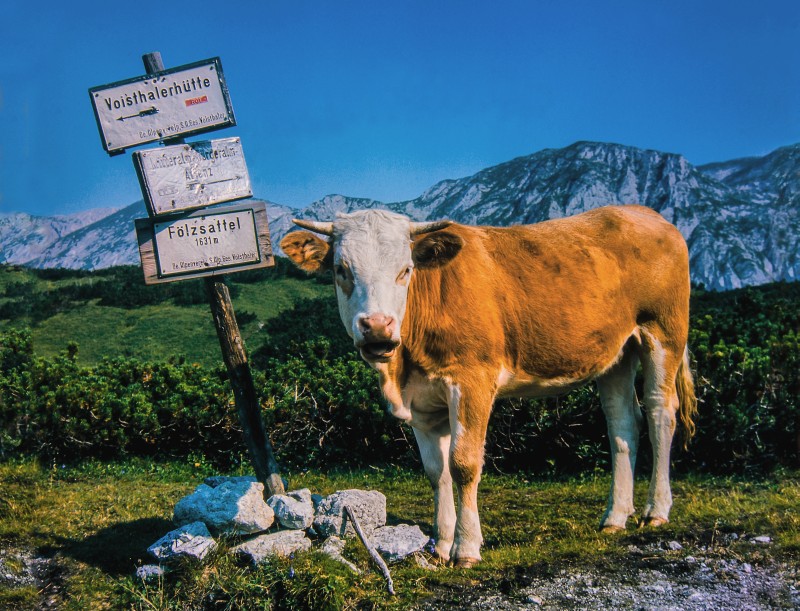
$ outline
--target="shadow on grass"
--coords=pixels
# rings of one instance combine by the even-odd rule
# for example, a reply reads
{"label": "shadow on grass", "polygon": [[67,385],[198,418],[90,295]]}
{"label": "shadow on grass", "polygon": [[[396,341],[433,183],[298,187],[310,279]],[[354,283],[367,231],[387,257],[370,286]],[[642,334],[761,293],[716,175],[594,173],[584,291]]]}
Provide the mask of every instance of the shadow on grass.
{"label": "shadow on grass", "polygon": [[143,518],[110,526],[82,539],[58,538],[56,545],[42,550],[46,556],[51,556],[57,552],[64,556],[98,568],[111,575],[116,576],[132,573],[139,564],[145,564],[153,562],[146,551],[149,546],[176,526],[170,521],[160,518]]}

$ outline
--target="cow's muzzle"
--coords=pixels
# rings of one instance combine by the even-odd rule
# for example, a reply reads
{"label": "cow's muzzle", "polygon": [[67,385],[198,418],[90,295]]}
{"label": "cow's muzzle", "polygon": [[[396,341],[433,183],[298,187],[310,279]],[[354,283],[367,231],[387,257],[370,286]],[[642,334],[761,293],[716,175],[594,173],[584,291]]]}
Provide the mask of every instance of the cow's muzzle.
{"label": "cow's muzzle", "polygon": [[396,336],[397,325],[394,317],[381,314],[358,317],[358,326],[361,336],[356,342],[362,356],[366,360],[372,362],[386,362],[393,356],[400,343]]}

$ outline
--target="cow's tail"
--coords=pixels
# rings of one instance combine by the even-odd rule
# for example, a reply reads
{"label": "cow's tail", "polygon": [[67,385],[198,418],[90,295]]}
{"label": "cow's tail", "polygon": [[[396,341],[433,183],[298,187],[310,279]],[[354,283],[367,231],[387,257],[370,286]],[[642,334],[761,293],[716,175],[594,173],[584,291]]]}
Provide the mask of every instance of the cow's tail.
{"label": "cow's tail", "polygon": [[684,450],[688,447],[689,442],[694,435],[696,430],[694,419],[697,413],[697,399],[695,393],[695,387],[690,365],[688,346],[687,346],[676,376],[676,389],[679,403],[678,412],[679,417],[683,425],[683,432],[682,436]]}

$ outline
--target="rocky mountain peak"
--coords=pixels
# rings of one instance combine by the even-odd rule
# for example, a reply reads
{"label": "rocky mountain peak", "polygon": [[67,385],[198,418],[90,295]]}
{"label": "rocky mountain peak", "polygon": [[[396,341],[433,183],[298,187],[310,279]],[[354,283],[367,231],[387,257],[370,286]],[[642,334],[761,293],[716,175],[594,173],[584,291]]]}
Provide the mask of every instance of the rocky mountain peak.
{"label": "rocky mountain peak", "polygon": [[[779,280],[797,280],[800,272],[800,145],[785,146],[762,157],[735,160],[696,167],[682,155],[609,143],[581,141],[560,149],[547,149],[481,170],[472,176],[442,180],[413,200],[390,203],[331,194],[299,210],[267,202],[273,245],[292,228],[291,217],[330,221],[339,212],[380,207],[403,213],[416,220],[448,218],[461,223],[499,226],[532,223],[571,215],[608,204],[641,204],[655,209],[677,226],[689,243],[693,281],[718,290]],[[25,216],[0,215],[0,260],[44,267],[62,266],[92,269],[122,263],[138,263],[133,218],[146,214],[140,201],[124,209],[70,225],[56,216],[33,223]]]}

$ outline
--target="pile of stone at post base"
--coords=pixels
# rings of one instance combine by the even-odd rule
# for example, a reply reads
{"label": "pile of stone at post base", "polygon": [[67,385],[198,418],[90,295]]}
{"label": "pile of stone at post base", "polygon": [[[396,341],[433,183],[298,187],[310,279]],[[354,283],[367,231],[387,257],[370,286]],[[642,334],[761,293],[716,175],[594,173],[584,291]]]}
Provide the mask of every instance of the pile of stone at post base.
{"label": "pile of stone at post base", "polygon": [[429,566],[420,553],[430,539],[415,525],[386,526],[386,497],[378,491],[350,490],[338,491],[324,498],[304,489],[270,497],[265,503],[263,498],[264,486],[253,477],[210,477],[174,506],[173,520],[177,527],[150,546],[147,551],[159,563],[138,567],[137,574],[142,580],[161,576],[176,562],[186,557],[201,560],[219,545],[214,537],[240,541],[229,550],[238,557],[255,564],[266,562],[275,555],[286,556],[315,547],[358,573],[358,568],[342,556],[346,538],[355,536],[355,530],[345,514],[345,506],[349,506],[366,535],[386,561],[395,562],[415,554],[419,564]]}

